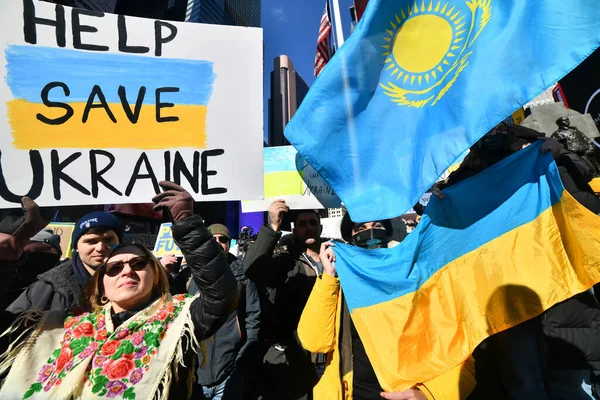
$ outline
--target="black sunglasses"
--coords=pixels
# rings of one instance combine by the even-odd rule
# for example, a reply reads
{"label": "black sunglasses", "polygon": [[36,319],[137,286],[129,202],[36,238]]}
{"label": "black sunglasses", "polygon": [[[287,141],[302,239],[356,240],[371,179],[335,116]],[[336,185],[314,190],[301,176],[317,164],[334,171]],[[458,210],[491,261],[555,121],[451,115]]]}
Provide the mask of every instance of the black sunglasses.
{"label": "black sunglasses", "polygon": [[217,236],[219,237],[215,237],[219,242],[223,244],[226,244],[231,240],[225,236]]}
{"label": "black sunglasses", "polygon": [[130,268],[135,271],[140,271],[144,269],[147,265],[149,261],[149,257],[137,257],[125,262],[119,261],[110,262],[106,264],[106,270],[105,274],[110,277],[114,277],[121,273],[125,265],[125,264],[129,264]]}

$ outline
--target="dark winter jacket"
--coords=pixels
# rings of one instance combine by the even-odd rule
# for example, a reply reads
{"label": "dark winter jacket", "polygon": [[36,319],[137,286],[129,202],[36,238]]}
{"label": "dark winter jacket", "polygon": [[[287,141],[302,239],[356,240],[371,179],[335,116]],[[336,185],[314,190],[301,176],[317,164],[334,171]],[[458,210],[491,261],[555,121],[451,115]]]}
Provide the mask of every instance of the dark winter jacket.
{"label": "dark winter jacket", "polygon": [[[233,312],[214,336],[205,341],[207,358],[206,366],[197,369],[197,381],[200,385],[210,387],[219,384],[229,377],[235,368],[243,364],[242,359],[246,357],[245,350],[258,341],[260,325],[260,307],[258,295],[255,285],[244,276],[242,260],[229,253],[227,255],[230,268],[236,278],[239,297],[237,310]],[[198,292],[198,287],[194,281],[189,286],[189,293],[194,294]]]}
{"label": "dark winter jacket", "polygon": [[598,385],[598,367],[600,363],[600,345],[598,341],[600,334],[600,308],[593,295],[587,291],[556,305],[540,316],[486,339],[474,352],[477,385],[469,400],[520,399],[590,399],[581,389],[583,380],[596,389]]}
{"label": "dark winter jacket", "polygon": [[[191,315],[194,325],[196,339],[200,342],[214,335],[227,319],[237,305],[237,286],[236,281],[228,265],[227,259],[220,246],[206,227],[200,216],[194,215],[173,224],[172,231],[174,240],[181,250],[190,269],[194,284],[200,293],[200,297],[193,302],[190,309]],[[190,370],[180,366],[179,378],[177,382],[172,383],[169,399],[187,399],[190,394],[188,385]],[[197,355],[188,350],[184,357],[185,366],[194,365]]]}
{"label": "dark winter jacket", "polygon": [[570,299],[556,305],[542,315],[542,333],[546,340],[547,358],[548,367],[552,369],[564,369],[595,370],[600,371],[600,305],[590,290],[577,295]]}
{"label": "dark winter jacket", "polygon": [[566,152],[557,160],[557,164],[564,187],[578,202],[596,214],[600,214],[600,200],[596,195],[589,185],[590,180],[594,178],[594,170],[588,162],[575,154],[570,152]]}
{"label": "dark winter jacket", "polygon": [[249,248],[244,261],[245,274],[250,279],[270,290],[270,301],[273,305],[269,316],[263,309],[263,331],[268,342],[289,344],[296,341],[295,334],[300,317],[316,280],[317,273],[302,254],[288,249],[283,249],[274,254],[275,248],[281,236],[281,232],[276,232],[269,226],[264,225],[258,233],[256,241]]}
{"label": "dark winter jacket", "polygon": [[297,339],[297,327],[301,316],[316,280],[317,272],[306,255],[287,246],[276,247],[281,236],[281,232],[276,232],[269,226],[263,226],[257,236],[256,242],[250,246],[244,260],[245,273],[248,278],[256,282],[261,296],[262,318],[261,330],[265,335],[266,346],[261,375],[265,380],[258,383],[260,394],[264,400],[312,399],[312,390],[317,381],[316,366],[312,363],[310,353],[304,350]]}
{"label": "dark winter jacket", "polygon": [[172,231],[174,240],[181,250],[187,262],[192,274],[193,280],[200,293],[200,297],[192,304],[192,316],[198,342],[214,335],[236,307],[238,298],[236,281],[228,265],[227,259],[220,246],[205,226],[200,216],[194,215],[173,224]]}
{"label": "dark winter jacket", "polygon": [[38,276],[38,280],[29,286],[6,310],[14,314],[19,314],[30,309],[38,309],[43,311],[54,309],[69,310],[83,307],[82,296],[82,287],[76,280],[73,268],[70,259],[66,261],[46,272]]}

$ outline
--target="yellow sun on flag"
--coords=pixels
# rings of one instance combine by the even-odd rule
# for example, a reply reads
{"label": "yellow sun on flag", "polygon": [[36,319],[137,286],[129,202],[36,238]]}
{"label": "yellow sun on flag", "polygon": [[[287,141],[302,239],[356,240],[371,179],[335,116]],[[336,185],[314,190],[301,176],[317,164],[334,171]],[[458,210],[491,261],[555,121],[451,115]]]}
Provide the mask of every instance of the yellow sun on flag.
{"label": "yellow sun on flag", "polygon": [[382,83],[386,95],[390,96],[392,100],[400,105],[415,107],[422,107],[428,104],[434,105],[445,94],[468,64],[468,59],[472,52],[470,48],[491,18],[491,0],[416,0],[413,4],[395,14],[390,21],[383,37],[384,72],[389,81],[386,85]]}

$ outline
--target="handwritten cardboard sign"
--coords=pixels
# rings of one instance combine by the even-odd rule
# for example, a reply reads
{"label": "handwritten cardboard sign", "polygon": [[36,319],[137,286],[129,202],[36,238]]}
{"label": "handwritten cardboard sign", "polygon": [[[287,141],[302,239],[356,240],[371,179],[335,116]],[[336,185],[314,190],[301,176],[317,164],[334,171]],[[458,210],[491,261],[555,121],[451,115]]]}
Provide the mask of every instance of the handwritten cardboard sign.
{"label": "handwritten cardboard sign", "polygon": [[[197,201],[259,199],[263,197],[262,108],[262,29],[168,22],[106,14],[33,0],[16,0],[0,2],[0,44],[3,50],[0,58],[0,208],[14,207],[25,194],[42,206],[85,204],[145,203],[160,190],[158,182],[164,179],[180,183],[189,190]],[[244,160],[244,168],[232,168],[240,158]]]}
{"label": "handwritten cardboard sign", "polygon": [[60,244],[62,252],[62,259],[71,258],[72,249],[71,242],[71,238],[75,227],[75,223],[50,223],[46,228],[52,230],[54,234],[60,236]]}

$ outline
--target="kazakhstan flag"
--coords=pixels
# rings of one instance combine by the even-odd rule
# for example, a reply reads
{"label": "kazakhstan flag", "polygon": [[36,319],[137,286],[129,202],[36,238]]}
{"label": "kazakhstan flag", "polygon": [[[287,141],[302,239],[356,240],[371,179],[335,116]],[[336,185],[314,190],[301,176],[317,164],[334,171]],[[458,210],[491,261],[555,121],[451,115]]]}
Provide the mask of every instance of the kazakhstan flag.
{"label": "kazakhstan flag", "polygon": [[286,128],[285,135],[304,157],[333,187],[347,207],[354,221],[363,221],[394,217],[411,208],[419,198],[457,158],[485,133],[562,77],[586,58],[600,43],[600,8],[595,0],[370,0],[366,13],[355,31],[322,72]]}
{"label": "kazakhstan flag", "polygon": [[541,154],[538,142],[470,178],[445,190],[443,201],[433,197],[417,228],[397,247],[369,250],[340,243],[335,245],[336,267],[351,316],[380,383],[386,391],[401,391],[430,380],[462,364],[483,339],[536,316],[556,304],[588,289],[600,280],[600,218],[582,206],[564,190],[557,167],[550,154]]}

